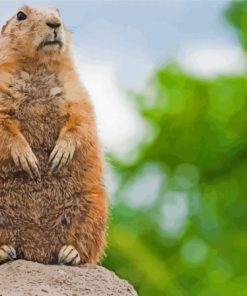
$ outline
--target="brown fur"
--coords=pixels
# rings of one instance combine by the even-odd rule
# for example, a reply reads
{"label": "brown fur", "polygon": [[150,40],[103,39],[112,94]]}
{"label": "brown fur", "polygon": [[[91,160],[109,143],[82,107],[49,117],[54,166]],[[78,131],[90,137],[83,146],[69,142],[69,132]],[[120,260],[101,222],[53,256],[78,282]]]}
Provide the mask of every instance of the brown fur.
{"label": "brown fur", "polygon": [[[42,39],[50,35],[50,28],[46,26],[46,21],[62,21],[56,9],[36,9],[22,6],[21,10],[27,14],[27,19],[19,22],[14,15],[3,28],[0,40],[0,195],[0,245],[12,245],[16,250],[18,258],[35,261],[47,264],[57,262],[58,253],[63,245],[72,245],[78,250],[82,263],[95,263],[99,261],[105,245],[105,233],[107,214],[107,201],[103,182],[101,154],[95,124],[94,112],[86,92],[82,86],[75,71],[71,55],[69,34],[62,24],[61,33],[63,47],[42,48]],[[71,161],[66,165],[62,166],[60,170],[53,172],[49,170],[48,159],[56,144],[61,142],[65,150],[69,147],[75,147],[75,152]],[[29,154],[31,163],[36,156],[40,166],[41,180],[32,179],[25,171],[16,166],[13,160],[13,155],[24,155],[24,150]]]}

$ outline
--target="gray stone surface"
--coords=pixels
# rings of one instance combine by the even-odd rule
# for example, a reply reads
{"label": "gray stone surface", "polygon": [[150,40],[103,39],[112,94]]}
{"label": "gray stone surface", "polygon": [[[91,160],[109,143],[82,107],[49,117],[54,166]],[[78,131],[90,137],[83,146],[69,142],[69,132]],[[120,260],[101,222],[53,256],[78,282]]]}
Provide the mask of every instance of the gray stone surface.
{"label": "gray stone surface", "polygon": [[112,272],[102,267],[98,266],[88,265],[77,267],[50,265],[45,265],[23,260],[18,260],[16,261],[7,263],[0,266],[0,296],[44,296],[48,295],[57,296],[82,296],[86,295],[91,296],[111,296],[137,296],[137,294],[129,283],[120,279]]}

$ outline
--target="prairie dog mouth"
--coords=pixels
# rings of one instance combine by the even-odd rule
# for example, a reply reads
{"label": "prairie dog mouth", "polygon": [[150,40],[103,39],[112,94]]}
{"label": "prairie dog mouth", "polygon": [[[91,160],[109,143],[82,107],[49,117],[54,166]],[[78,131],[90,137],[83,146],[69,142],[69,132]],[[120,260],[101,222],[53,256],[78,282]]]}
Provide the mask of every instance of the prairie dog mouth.
{"label": "prairie dog mouth", "polygon": [[45,41],[43,44],[43,46],[58,45],[61,47],[62,47],[62,42],[57,40],[53,40],[55,41]]}
{"label": "prairie dog mouth", "polygon": [[38,50],[39,50],[45,47],[50,47],[57,46],[57,44],[60,48],[60,50],[63,46],[63,42],[58,40],[54,40],[52,41],[46,41],[42,42],[38,48]]}

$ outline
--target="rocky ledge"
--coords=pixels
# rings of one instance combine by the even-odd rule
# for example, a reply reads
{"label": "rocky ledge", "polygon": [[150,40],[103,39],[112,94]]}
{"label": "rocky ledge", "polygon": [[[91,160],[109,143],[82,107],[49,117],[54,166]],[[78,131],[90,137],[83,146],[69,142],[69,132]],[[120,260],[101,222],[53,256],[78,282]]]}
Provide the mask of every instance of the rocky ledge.
{"label": "rocky ledge", "polygon": [[76,267],[53,265],[47,265],[21,260],[10,262],[0,266],[0,296],[44,296],[48,295],[57,296],[111,296],[137,296],[137,294],[131,285],[127,281],[119,279],[114,273],[100,266],[87,265]]}

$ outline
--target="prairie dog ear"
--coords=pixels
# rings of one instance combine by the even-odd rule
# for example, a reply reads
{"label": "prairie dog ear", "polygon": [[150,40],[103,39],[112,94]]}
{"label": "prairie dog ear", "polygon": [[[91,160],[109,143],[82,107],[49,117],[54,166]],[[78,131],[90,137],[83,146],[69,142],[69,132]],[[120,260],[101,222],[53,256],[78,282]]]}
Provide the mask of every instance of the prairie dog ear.
{"label": "prairie dog ear", "polygon": [[58,11],[59,16],[61,16],[60,11],[57,7],[53,6],[52,6],[48,8],[55,10],[57,13]]}

